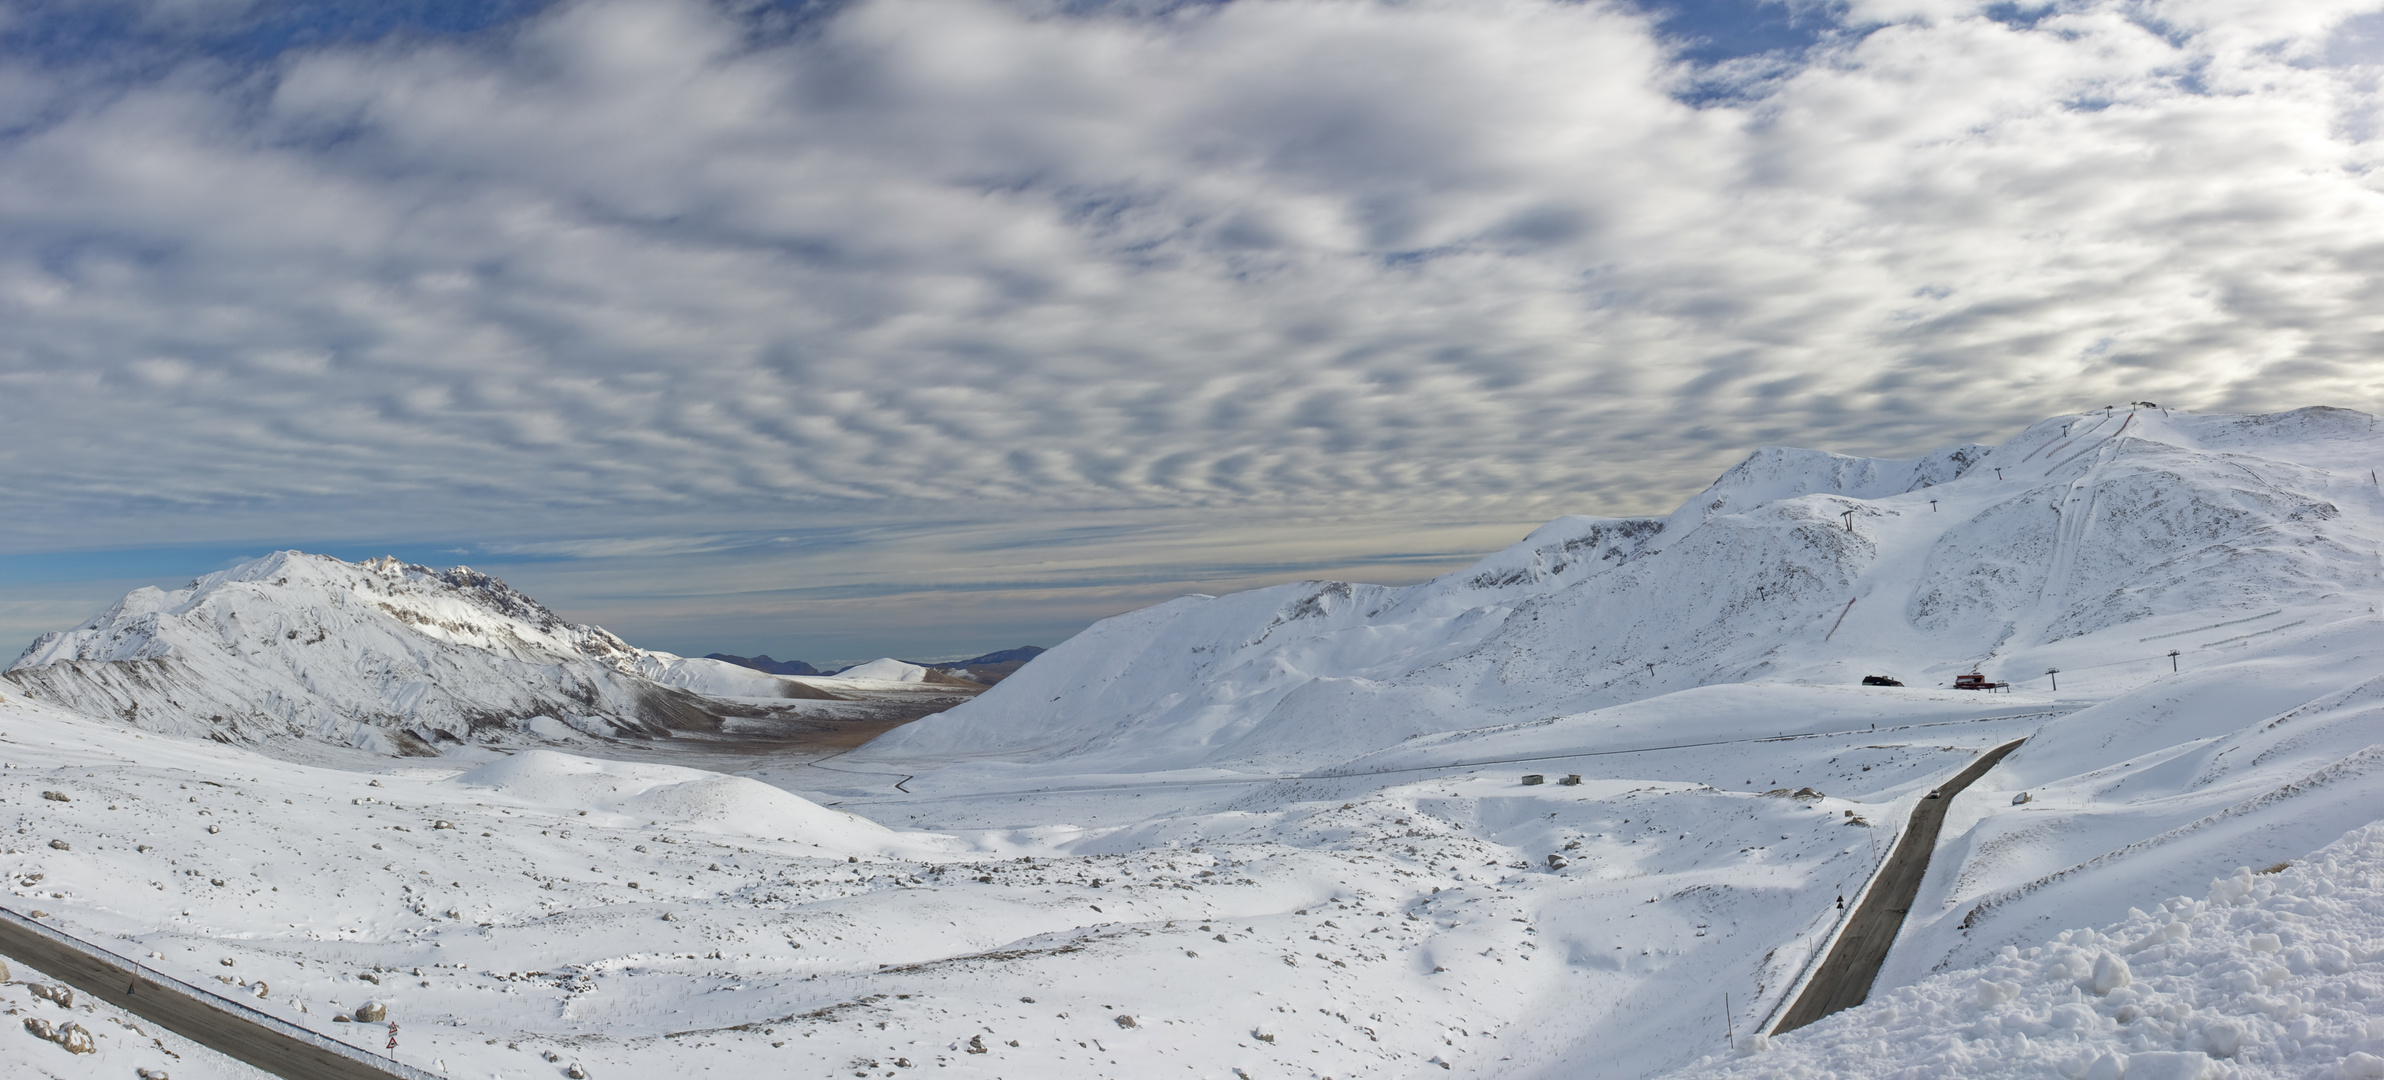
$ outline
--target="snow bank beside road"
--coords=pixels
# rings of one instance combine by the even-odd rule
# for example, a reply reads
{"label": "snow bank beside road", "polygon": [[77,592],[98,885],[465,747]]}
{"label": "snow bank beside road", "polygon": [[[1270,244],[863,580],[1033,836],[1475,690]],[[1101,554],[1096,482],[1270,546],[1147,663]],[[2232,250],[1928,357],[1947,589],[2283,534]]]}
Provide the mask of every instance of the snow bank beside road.
{"label": "snow bank beside road", "polygon": [[2179,897],[2101,930],[2072,930],[2037,948],[2005,948],[1999,959],[1980,968],[1934,976],[1782,1038],[1743,1044],[1740,1057],[1708,1059],[1675,1076],[1794,1078],[2066,1077],[2070,1080],[2227,1080],[2272,1077],[2384,1078],[2384,994],[2384,822],[2358,828],[2306,859],[2271,875],[2245,868],[2213,882],[2205,900]]}

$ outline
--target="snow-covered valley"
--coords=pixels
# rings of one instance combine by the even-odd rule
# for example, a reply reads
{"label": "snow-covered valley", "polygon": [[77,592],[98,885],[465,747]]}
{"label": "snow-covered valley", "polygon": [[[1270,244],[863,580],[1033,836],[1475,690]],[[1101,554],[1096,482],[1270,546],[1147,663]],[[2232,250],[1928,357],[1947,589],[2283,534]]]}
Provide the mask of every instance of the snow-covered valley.
{"label": "snow-covered valley", "polygon": [[[722,755],[723,738],[872,698],[938,692],[901,666],[814,680],[644,652],[463,573],[280,554],[167,594],[152,590],[27,652],[0,688],[0,800],[16,819],[0,857],[15,909],[326,1034],[378,1035],[335,1019],[372,1000],[405,1025],[398,1058],[453,1077],[664,1074],[1289,1077],[1771,1075],[2359,1076],[2384,1050],[2363,1025],[2384,943],[2369,900],[2379,811],[2384,512],[2373,418],[2339,409],[2246,417],[2096,411],[1902,463],[1767,448],[1666,519],[1561,519],[1468,570],[1407,589],[1319,582],[1177,601],[1100,622],[982,693],[847,752]],[[1795,994],[1917,802],[1991,746],[2028,741],[1953,802],[1931,866],[1869,1004],[1793,1034],[1751,1041]],[[62,1076],[113,1075],[146,1043],[96,1023],[104,1053],[78,1058],[28,1036],[0,1035],[0,1056]],[[185,1047],[174,1076],[246,1074]],[[2133,987],[2113,985],[2104,952],[2135,966]],[[1951,689],[1974,669],[2008,692]]]}

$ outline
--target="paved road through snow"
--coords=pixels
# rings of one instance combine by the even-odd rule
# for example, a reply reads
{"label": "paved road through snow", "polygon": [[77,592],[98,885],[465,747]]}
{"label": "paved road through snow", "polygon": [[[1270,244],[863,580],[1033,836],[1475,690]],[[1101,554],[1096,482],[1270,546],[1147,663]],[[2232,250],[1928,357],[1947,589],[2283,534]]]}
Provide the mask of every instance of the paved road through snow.
{"label": "paved road through snow", "polygon": [[1782,1017],[1771,1033],[1785,1033],[1864,1002],[1916,896],[1951,802],[1962,791],[2023,743],[2024,739],[2007,743],[1982,755],[1937,790],[1939,798],[1921,800],[1912,813],[1905,831],[1871,888],[1850,917],[1846,927],[1790,1009]]}
{"label": "paved road through snow", "polygon": [[[308,1033],[283,1030],[279,1020],[250,1018],[236,1003],[210,1004],[202,990],[168,987],[155,975],[91,947],[77,947],[12,912],[0,913],[0,952],[89,996],[123,1009],[201,1045],[289,1080],[426,1080],[433,1075],[398,1063],[382,1064],[309,1041]],[[366,1025],[359,1030],[377,1035],[377,1026]]]}

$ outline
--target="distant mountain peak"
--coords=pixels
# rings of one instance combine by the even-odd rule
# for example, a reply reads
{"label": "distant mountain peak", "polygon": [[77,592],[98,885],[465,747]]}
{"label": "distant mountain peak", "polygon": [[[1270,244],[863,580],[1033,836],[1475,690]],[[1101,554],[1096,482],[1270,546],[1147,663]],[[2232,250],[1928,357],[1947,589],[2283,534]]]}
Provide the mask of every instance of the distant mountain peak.
{"label": "distant mountain peak", "polygon": [[947,666],[987,665],[1027,661],[1046,651],[1043,647],[1027,645],[985,654]]}
{"label": "distant mountain peak", "polygon": [[744,657],[721,653],[706,654],[706,658],[772,674],[800,676],[817,676],[824,673],[809,663],[800,661],[776,661],[766,654]]}

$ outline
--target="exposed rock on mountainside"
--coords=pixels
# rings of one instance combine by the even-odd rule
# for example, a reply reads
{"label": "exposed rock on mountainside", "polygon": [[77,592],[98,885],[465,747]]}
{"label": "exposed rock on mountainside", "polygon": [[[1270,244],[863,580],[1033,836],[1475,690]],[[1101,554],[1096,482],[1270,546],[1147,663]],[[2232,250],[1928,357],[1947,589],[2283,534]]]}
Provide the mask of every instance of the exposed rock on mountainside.
{"label": "exposed rock on mountainside", "polygon": [[109,716],[154,730],[240,741],[303,739],[394,753],[430,753],[439,745],[471,741],[530,742],[751,731],[804,712],[798,702],[839,703],[858,695],[833,680],[817,683],[767,674],[723,662],[638,649],[599,627],[571,623],[492,576],[461,567],[441,571],[384,558],[353,565],[328,557],[283,551],[204,578],[174,592],[144,587],[78,628],[42,636],[4,675],[29,695],[92,715]]}

